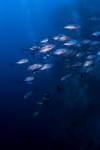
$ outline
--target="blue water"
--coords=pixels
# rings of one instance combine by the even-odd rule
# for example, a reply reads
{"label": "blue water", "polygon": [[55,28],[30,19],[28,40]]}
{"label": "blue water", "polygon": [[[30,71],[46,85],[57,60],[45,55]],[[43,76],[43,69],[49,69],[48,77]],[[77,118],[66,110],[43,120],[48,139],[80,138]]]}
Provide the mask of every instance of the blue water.
{"label": "blue water", "polygon": [[[99,145],[100,138],[99,134],[100,114],[99,108],[100,104],[99,101],[99,97],[100,85],[100,80],[98,84],[92,76],[89,81],[85,82],[88,86],[88,89],[84,92],[86,97],[91,101],[77,102],[73,101],[74,97],[68,103],[68,98],[66,95],[66,91],[69,89],[65,82],[65,84],[59,83],[66,88],[60,93],[58,93],[56,87],[59,82],[59,78],[61,75],[58,71],[59,67],[57,65],[55,70],[51,69],[43,72],[38,80],[32,85],[25,84],[17,85],[16,80],[21,81],[25,77],[29,75],[29,72],[25,72],[20,69],[19,66],[15,66],[11,69],[9,62],[15,62],[21,58],[27,58],[31,59],[30,64],[39,62],[37,59],[37,57],[33,60],[32,56],[27,52],[22,52],[20,47],[26,48],[34,42],[32,41],[40,41],[44,37],[48,36],[48,35],[52,36],[60,32],[58,25],[63,26],[69,23],[79,23],[83,25],[83,31],[78,30],[75,34],[76,40],[81,40],[85,38],[90,38],[91,28],[97,26],[97,22],[92,22],[94,23],[87,22],[87,18],[95,16],[100,17],[100,8],[99,10],[100,1],[92,0],[87,2],[86,0],[81,1],[77,0],[33,0],[1,0],[0,3],[0,92],[0,147],[4,148],[13,147],[13,149],[22,149],[26,147],[30,149],[63,150],[84,150],[89,141],[93,140],[95,141],[95,145],[93,150]],[[51,98],[50,107],[48,108],[44,107],[42,111],[34,119],[33,114],[39,110],[40,106],[36,103],[42,101],[42,97],[45,90],[49,93]],[[66,129],[73,121],[77,119],[79,114],[85,110],[85,114],[82,121],[79,120],[78,126],[77,123],[73,129],[67,133]],[[34,93],[34,95],[28,99],[23,100],[22,96],[30,90],[35,90],[36,87],[38,87],[39,93]],[[62,34],[67,32],[62,28]],[[78,143],[81,139],[83,143]],[[42,57],[39,54],[38,57]],[[25,67],[28,65],[22,65]]]}

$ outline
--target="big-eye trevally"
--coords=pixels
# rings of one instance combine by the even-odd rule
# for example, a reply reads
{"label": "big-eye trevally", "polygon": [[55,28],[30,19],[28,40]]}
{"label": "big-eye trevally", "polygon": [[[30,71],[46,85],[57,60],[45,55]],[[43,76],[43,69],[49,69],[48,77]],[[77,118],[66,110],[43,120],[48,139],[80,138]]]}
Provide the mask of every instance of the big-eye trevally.
{"label": "big-eye trevally", "polygon": [[97,45],[100,43],[99,41],[92,41],[90,44],[90,46]]}
{"label": "big-eye trevally", "polygon": [[15,63],[10,63],[11,67],[14,65],[19,65],[27,63],[31,60],[27,58],[23,58],[25,59],[20,59]]}
{"label": "big-eye trevally", "polygon": [[92,17],[87,20],[97,21],[100,21],[100,17]]}
{"label": "big-eye trevally", "polygon": [[87,60],[84,64],[84,66],[89,66],[93,64],[95,62],[92,60],[88,61]]}
{"label": "big-eye trevally", "polygon": [[49,64],[44,64],[42,68],[39,70],[43,70],[42,71],[50,68],[54,66],[53,65],[52,63],[47,63]]}
{"label": "big-eye trevally", "polygon": [[51,50],[55,47],[55,44],[47,44],[43,46],[42,46],[39,51],[39,53],[44,53]]}
{"label": "big-eye trevally", "polygon": [[96,55],[90,55],[86,57],[88,58],[86,59],[94,59],[98,56]]}
{"label": "big-eye trevally", "polygon": [[63,44],[63,45],[70,46],[77,44],[77,41],[73,39],[69,39],[68,41]]}
{"label": "big-eye trevally", "polygon": [[82,28],[82,26],[78,24],[69,24],[63,27],[66,29],[78,29]]}
{"label": "big-eye trevally", "polygon": [[62,49],[58,49],[53,52],[54,55],[60,55],[66,53],[67,49],[61,48]]}
{"label": "big-eye trevally", "polygon": [[92,33],[92,35],[97,36],[99,36],[100,35],[100,31],[96,31]]}
{"label": "big-eye trevally", "polygon": [[39,63],[35,64],[33,64],[27,67],[27,70],[32,70],[33,71],[38,70],[43,67],[43,64]]}

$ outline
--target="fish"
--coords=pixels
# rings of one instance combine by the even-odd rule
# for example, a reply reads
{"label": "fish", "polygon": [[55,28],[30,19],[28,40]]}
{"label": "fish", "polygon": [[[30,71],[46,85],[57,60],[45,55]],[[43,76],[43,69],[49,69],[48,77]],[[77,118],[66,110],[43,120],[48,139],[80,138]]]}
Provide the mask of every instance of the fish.
{"label": "fish", "polygon": [[66,49],[65,53],[62,54],[62,56],[67,57],[73,53],[75,51],[68,49]]}
{"label": "fish", "polygon": [[47,63],[49,64],[44,64],[42,68],[39,69],[42,71],[48,69],[54,66],[53,65],[52,63]]}
{"label": "fish", "polygon": [[87,60],[84,64],[84,66],[89,66],[93,64],[95,62],[92,60],[88,61]]}
{"label": "fish", "polygon": [[43,58],[44,59],[48,59],[52,56],[51,53],[45,53],[45,54]]}
{"label": "fish", "polygon": [[55,35],[53,38],[53,40],[58,40],[59,39],[59,35]]}
{"label": "fish", "polygon": [[77,41],[73,39],[69,39],[68,41],[63,44],[63,45],[70,46],[77,44]]}
{"label": "fish", "polygon": [[78,53],[77,53],[76,57],[79,58],[83,57],[85,54],[85,52],[80,52]]}
{"label": "fish", "polygon": [[30,82],[34,80],[36,78],[32,77],[28,77],[23,80],[26,82]]}
{"label": "fish", "polygon": [[39,42],[41,43],[45,43],[49,42],[52,38],[49,36],[45,38],[43,36],[43,39]]}
{"label": "fish", "polygon": [[92,35],[97,36],[99,36],[100,35],[100,31],[96,31],[92,33]]}
{"label": "fish", "polygon": [[83,63],[79,62],[74,63],[72,66],[71,64],[72,69],[74,67],[79,67],[83,65]]}
{"label": "fish", "polygon": [[34,92],[38,92],[37,86],[36,89],[33,91],[28,91],[23,97],[23,99],[26,99],[33,95]]}
{"label": "fish", "polygon": [[67,71],[69,68],[70,70],[71,65],[69,64],[67,65],[63,68]]}
{"label": "fish", "polygon": [[35,79],[35,78],[30,76],[28,77],[27,77],[23,80],[19,82],[20,81],[15,81],[19,84],[17,85],[20,85],[20,83],[26,83],[33,84],[33,83]]}
{"label": "fish", "polygon": [[69,24],[63,27],[66,29],[72,29],[70,30],[74,29],[78,29],[82,28],[82,26],[78,24]]}
{"label": "fish", "polygon": [[88,58],[85,58],[91,60],[89,59],[94,59],[98,56],[96,55],[92,55],[92,54],[88,56],[86,57]]}
{"label": "fish", "polygon": [[93,46],[89,47],[89,50],[93,50],[98,48],[98,45],[91,45]]}
{"label": "fish", "polygon": [[10,63],[12,69],[13,64],[14,65],[19,65],[27,63],[31,60],[30,59],[24,58],[25,59],[20,59],[15,63]]}
{"label": "fish", "polygon": [[66,53],[67,49],[63,49],[65,48],[62,49],[58,49],[53,52],[54,55],[60,55]]}
{"label": "fish", "polygon": [[100,17],[92,17],[87,20],[97,21],[100,21]]}
{"label": "fish", "polygon": [[49,42],[49,37],[45,37],[47,38],[43,38],[40,42],[41,43],[45,43]]}
{"label": "fish", "polygon": [[85,39],[81,41],[81,43],[82,45],[89,44],[92,42],[90,39]]}
{"label": "fish", "polygon": [[26,99],[33,95],[34,92],[32,91],[30,91],[24,95],[23,98],[24,99]]}
{"label": "fish", "polygon": [[39,63],[35,64],[33,64],[27,67],[27,70],[30,70],[35,71],[41,69],[43,66],[43,64]]}
{"label": "fish", "polygon": [[43,47],[42,45],[38,53],[44,53],[51,50],[55,47],[55,44],[45,44]]}
{"label": "fish", "polygon": [[64,34],[59,34],[58,37],[59,35],[58,41],[59,41],[63,42],[68,40],[70,38]]}
{"label": "fish", "polygon": [[89,66],[86,71],[85,73],[88,74],[90,74],[93,69],[94,71],[94,67],[93,66]]}
{"label": "fish", "polygon": [[98,45],[100,42],[98,41],[92,41],[89,45],[91,46]]}

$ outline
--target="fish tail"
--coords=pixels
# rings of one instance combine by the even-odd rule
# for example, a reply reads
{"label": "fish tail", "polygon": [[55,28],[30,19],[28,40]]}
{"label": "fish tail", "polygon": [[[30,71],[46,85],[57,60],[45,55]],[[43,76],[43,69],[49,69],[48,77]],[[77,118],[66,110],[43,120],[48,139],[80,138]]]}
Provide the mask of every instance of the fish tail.
{"label": "fish tail", "polygon": [[33,44],[34,42],[37,46],[38,44],[38,42],[33,41]]}
{"label": "fish tail", "polygon": [[25,71],[27,69],[25,68],[21,67],[19,68],[23,70],[21,71]]}
{"label": "fish tail", "polygon": [[37,86],[34,92],[39,92]]}
{"label": "fish tail", "polygon": [[22,53],[23,51],[24,53],[25,49],[21,47]]}
{"label": "fish tail", "polygon": [[9,61],[9,63],[11,66],[12,69],[13,63],[10,63]]}
{"label": "fish tail", "polygon": [[16,82],[18,83],[18,87],[19,86],[21,82],[17,81]]}

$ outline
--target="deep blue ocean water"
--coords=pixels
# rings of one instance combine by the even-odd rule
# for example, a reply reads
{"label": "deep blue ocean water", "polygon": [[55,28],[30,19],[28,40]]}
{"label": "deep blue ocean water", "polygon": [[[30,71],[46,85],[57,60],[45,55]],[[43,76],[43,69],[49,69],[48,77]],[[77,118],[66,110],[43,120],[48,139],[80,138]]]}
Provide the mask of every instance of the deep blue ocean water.
{"label": "deep blue ocean water", "polygon": [[[17,85],[16,80],[21,81],[26,76],[30,75],[30,72],[20,70],[19,66],[15,65],[11,68],[9,62],[15,62],[19,59],[24,58],[28,58],[31,60],[30,64],[39,62],[40,54],[34,59],[27,51],[23,52],[20,47],[27,48],[28,46],[33,44],[33,41],[40,41],[44,37],[49,36],[47,35],[53,36],[57,33],[61,33],[58,25],[63,26],[69,23],[78,23],[82,25],[83,29],[79,31],[72,35],[73,36],[75,35],[76,40],[82,41],[82,39],[89,38],[91,33],[96,30],[100,30],[99,26],[100,22],[91,22],[86,20],[91,17],[95,16],[100,17],[100,1],[98,0],[81,1],[77,0],[8,0],[1,0],[0,3],[0,92],[0,147],[3,149],[10,147],[13,147],[13,149],[25,149],[27,146],[27,149],[52,150],[85,150],[87,145],[90,141],[94,141],[93,147],[88,147],[93,150],[98,148],[100,144],[100,101],[100,91],[100,78],[97,82],[92,74],[85,83],[88,87],[83,91],[79,91],[79,95],[83,94],[82,96],[84,100],[80,101],[74,96],[70,98],[67,94],[66,94],[69,88],[67,83],[61,83],[60,78],[64,75],[62,71],[59,74],[60,66],[56,65],[55,69],[45,70],[41,75],[37,81],[32,85],[28,84],[24,84]],[[36,103],[42,101],[43,94],[46,90],[50,95],[51,100],[49,109],[45,107],[41,111],[38,116],[34,117],[33,116],[34,113],[39,110],[40,106]],[[27,93],[30,90],[35,90],[36,86],[40,92],[35,94],[28,99],[23,100],[23,95]],[[60,94],[55,87],[59,84],[65,88],[63,90]],[[67,128],[74,122],[74,125],[70,131],[67,131],[66,127]],[[99,77],[99,69],[94,70]],[[66,34],[66,30],[63,28],[61,32]],[[73,81],[74,89],[78,88]],[[82,119],[79,118],[79,114],[83,114]],[[95,39],[100,41],[100,37]],[[91,40],[95,40],[93,36]],[[25,67],[28,65],[24,64],[23,66]]]}

